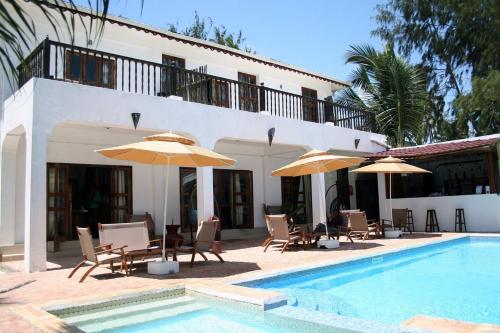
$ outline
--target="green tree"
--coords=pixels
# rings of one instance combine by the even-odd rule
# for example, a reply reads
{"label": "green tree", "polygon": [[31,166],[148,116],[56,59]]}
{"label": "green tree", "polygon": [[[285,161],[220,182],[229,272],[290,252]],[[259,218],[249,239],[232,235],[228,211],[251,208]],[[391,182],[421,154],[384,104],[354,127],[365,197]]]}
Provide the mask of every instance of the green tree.
{"label": "green tree", "polygon": [[418,68],[409,64],[402,58],[396,55],[390,43],[383,52],[377,52],[372,46],[351,46],[346,55],[346,62],[357,65],[351,76],[352,88],[342,91],[337,100],[344,104],[368,110],[375,113],[379,132],[388,136],[388,140],[391,144],[399,147],[423,142],[425,131],[424,121],[430,112],[430,103],[426,88],[425,76]]}
{"label": "green tree", "polygon": [[472,91],[459,97],[454,102],[454,106],[457,111],[457,123],[460,125],[459,128],[464,128],[470,124],[476,135],[482,135],[495,134],[500,132],[500,70],[493,70],[485,77],[475,77],[472,82]]}
{"label": "green tree", "polygon": [[246,39],[243,35],[241,28],[237,33],[228,32],[226,27],[223,25],[214,26],[213,21],[210,17],[206,18],[200,18],[197,12],[195,10],[194,20],[192,24],[180,30],[178,23],[173,24],[171,23],[167,25],[169,31],[191,37],[209,41],[232,48],[245,51],[251,53],[256,53],[249,46],[243,45]]}
{"label": "green tree", "polygon": [[[486,126],[492,122],[486,120],[479,120],[484,114],[486,118],[490,114],[482,112],[475,117],[470,115],[475,111],[465,109],[466,104],[452,102],[466,95],[470,98],[480,90],[476,89],[468,92],[472,79],[487,77],[492,70],[500,70],[500,44],[497,39],[500,34],[500,5],[498,0],[469,0],[465,1],[449,0],[428,0],[424,1],[404,0],[389,0],[385,4],[377,6],[378,13],[376,17],[379,26],[373,33],[388,42],[394,43],[402,55],[406,57],[417,55],[421,56],[420,65],[427,75],[429,84],[429,91],[433,94],[435,99],[451,99],[447,109],[442,109],[434,130],[442,137],[450,139],[467,136],[471,134],[477,135],[491,131]],[[491,94],[480,98],[493,101],[498,93],[490,90]]]}
{"label": "green tree", "polygon": [[[37,36],[37,32],[36,25],[31,16],[24,8],[23,1],[17,0],[2,0],[0,3],[0,42],[2,46],[0,49],[0,69],[5,73],[8,78],[12,78],[17,82],[18,77],[16,69],[16,64],[22,61],[30,50]],[[76,23],[80,23],[83,27],[87,39],[99,40],[102,35],[109,6],[109,0],[88,0],[89,9],[93,15],[89,21],[79,14],[74,0],[28,0],[26,2],[34,6],[43,16],[47,20],[58,39],[62,32],[67,32],[70,37],[70,42],[73,43]],[[12,86],[16,82],[9,82]]]}

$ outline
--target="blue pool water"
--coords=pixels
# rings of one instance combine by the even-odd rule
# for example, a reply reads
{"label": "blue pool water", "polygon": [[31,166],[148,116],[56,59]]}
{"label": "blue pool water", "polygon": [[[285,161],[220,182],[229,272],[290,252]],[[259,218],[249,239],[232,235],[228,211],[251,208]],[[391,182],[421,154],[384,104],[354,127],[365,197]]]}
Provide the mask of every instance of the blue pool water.
{"label": "blue pool water", "polygon": [[379,321],[385,323],[399,323],[419,314],[471,322],[500,324],[500,238],[488,237],[466,237],[460,239],[402,251],[372,258],[366,258],[351,262],[260,280],[242,283],[246,286],[276,290],[287,294],[289,305],[348,316]]}

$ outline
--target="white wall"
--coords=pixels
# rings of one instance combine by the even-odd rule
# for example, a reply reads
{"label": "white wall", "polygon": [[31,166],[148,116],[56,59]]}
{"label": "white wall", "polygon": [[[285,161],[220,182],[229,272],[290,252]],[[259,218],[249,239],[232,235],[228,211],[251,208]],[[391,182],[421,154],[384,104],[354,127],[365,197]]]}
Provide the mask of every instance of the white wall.
{"label": "white wall", "polygon": [[[425,231],[426,213],[428,209],[435,209],[439,225],[441,231],[455,231],[455,208],[464,208],[467,231],[474,232],[500,232],[500,195],[494,194],[486,194],[484,195],[468,195],[412,198],[398,199],[392,199],[392,208],[407,208],[413,211],[415,227],[416,231]],[[386,197],[385,192],[384,175],[378,175],[380,214],[381,218],[388,218],[389,214],[389,201]]]}

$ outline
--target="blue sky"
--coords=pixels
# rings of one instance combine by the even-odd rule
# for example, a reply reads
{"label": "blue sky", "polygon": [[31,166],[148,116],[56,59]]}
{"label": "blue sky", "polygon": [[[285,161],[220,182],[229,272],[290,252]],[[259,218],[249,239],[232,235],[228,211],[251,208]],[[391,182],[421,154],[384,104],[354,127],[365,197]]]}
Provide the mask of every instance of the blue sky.
{"label": "blue sky", "polygon": [[[178,22],[180,28],[192,23],[195,10],[202,17],[211,17],[215,24],[223,24],[232,32],[241,29],[246,37],[246,43],[260,55],[279,60],[343,80],[347,80],[352,67],[345,64],[344,55],[350,44],[370,44],[380,49],[384,46],[379,39],[371,36],[370,32],[376,27],[374,7],[385,0],[311,0],[307,1],[285,0],[254,0],[250,1],[232,0],[145,0],[141,15],[140,0],[113,0],[110,10],[113,15],[119,15],[160,28],[165,28],[170,23]],[[87,0],[77,0],[83,5],[88,4]]]}

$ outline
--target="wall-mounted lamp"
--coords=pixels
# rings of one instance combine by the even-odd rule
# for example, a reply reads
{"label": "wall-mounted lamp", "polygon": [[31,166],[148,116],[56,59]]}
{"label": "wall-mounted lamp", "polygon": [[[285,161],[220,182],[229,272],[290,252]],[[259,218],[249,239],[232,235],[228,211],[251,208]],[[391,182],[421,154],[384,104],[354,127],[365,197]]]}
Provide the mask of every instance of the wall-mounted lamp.
{"label": "wall-mounted lamp", "polygon": [[357,150],[360,140],[361,139],[355,139],[354,142],[355,147]]}
{"label": "wall-mounted lamp", "polygon": [[272,143],[274,136],[275,132],[275,128],[273,127],[268,130],[268,138],[269,146],[273,145],[272,144]]}
{"label": "wall-mounted lamp", "polygon": [[131,116],[133,121],[134,129],[136,129],[138,125],[141,114],[142,113],[131,113]]}

